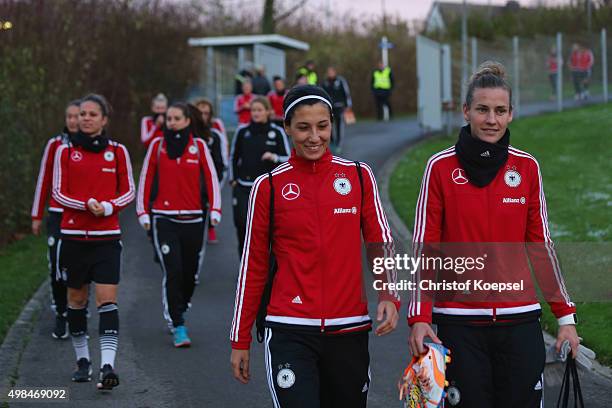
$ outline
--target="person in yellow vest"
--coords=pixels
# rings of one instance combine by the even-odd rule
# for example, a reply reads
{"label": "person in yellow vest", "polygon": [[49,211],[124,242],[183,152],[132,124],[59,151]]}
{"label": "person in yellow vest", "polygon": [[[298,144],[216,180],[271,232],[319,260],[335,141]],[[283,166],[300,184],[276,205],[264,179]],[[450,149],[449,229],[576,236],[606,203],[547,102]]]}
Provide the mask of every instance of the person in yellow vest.
{"label": "person in yellow vest", "polygon": [[308,60],[303,67],[299,68],[297,72],[296,78],[303,76],[305,76],[307,80],[307,84],[314,85],[318,85],[318,77],[315,71],[315,64],[313,60]]}
{"label": "person in yellow vest", "polygon": [[375,99],[377,110],[377,116],[378,120],[383,120],[385,106],[388,111],[388,117],[391,118],[392,112],[390,101],[391,94],[393,87],[393,75],[390,67],[384,65],[382,61],[379,61],[377,67],[372,74],[372,89]]}

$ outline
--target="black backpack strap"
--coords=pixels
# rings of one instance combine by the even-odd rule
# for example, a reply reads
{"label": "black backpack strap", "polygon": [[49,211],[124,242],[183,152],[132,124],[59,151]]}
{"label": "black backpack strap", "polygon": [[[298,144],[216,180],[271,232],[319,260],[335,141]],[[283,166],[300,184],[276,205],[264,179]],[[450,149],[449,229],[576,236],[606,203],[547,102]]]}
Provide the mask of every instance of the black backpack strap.
{"label": "black backpack strap", "polygon": [[268,178],[270,186],[269,220],[268,236],[269,238],[269,264],[268,277],[264,289],[257,314],[256,321],[256,325],[257,339],[259,343],[262,343],[264,339],[265,319],[267,312],[267,308],[270,301],[273,283],[277,268],[276,261],[273,252],[273,241],[274,219],[274,186],[272,180],[272,176],[271,172],[268,172]]}
{"label": "black backpack strap", "polygon": [[[362,170],[361,163],[358,161],[354,161],[354,162],[356,166],[358,176],[360,184],[361,194],[361,209],[363,208],[364,192],[364,187]],[[360,213],[361,215],[361,210]],[[361,225],[361,220],[360,223]]]}
{"label": "black backpack strap", "polygon": [[354,162],[356,166],[359,180],[361,189],[361,196],[362,202],[363,204],[364,190],[363,176],[362,172],[361,163],[358,161],[354,161]]}

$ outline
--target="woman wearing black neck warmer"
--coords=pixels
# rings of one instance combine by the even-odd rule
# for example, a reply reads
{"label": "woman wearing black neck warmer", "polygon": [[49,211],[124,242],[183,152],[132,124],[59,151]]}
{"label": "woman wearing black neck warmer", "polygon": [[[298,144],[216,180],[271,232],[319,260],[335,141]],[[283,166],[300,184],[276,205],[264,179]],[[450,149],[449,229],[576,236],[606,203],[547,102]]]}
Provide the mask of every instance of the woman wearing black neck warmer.
{"label": "woman wearing black neck warmer", "polygon": [[140,223],[146,231],[152,230],[153,244],[163,272],[162,293],[163,315],[174,335],[174,347],[189,347],[191,343],[185,324],[184,314],[188,310],[195,286],[195,279],[200,267],[204,232],[204,221],[208,212],[210,216],[211,225],[219,224],[221,217],[221,199],[218,180],[213,160],[205,141],[195,135],[193,128],[194,119],[191,115],[189,106],[184,103],[173,103],[166,112],[166,126],[163,137],[155,138],[149,146],[141,172],[137,200],[137,211]]}
{"label": "woman wearing black neck warmer", "polygon": [[284,130],[270,121],[271,107],[267,98],[259,96],[253,99],[251,103],[251,123],[238,127],[232,141],[229,164],[230,168],[229,178],[233,191],[233,214],[238,240],[238,252],[242,255],[247,219],[247,211],[249,196],[254,180],[259,176],[272,170],[280,164],[288,160],[290,149]]}
{"label": "woman wearing black neck warmer", "polygon": [[[275,408],[307,408],[366,407],[370,382],[369,332],[373,329],[378,337],[394,331],[398,319],[399,299],[395,290],[379,290],[377,306],[372,308],[378,322],[375,329],[366,294],[369,283],[363,279],[362,251],[365,243],[368,255],[374,258],[393,252],[393,240],[380,199],[372,169],[365,163],[351,161],[332,155],[329,148],[334,118],[331,98],[321,87],[310,85],[292,87],[283,103],[284,127],[294,146],[289,161],[255,180],[249,200],[247,234],[237,283],[234,315],[230,336],[232,351],[230,358],[234,377],[242,383],[250,382],[250,353],[252,325],[256,322],[258,340],[265,343],[265,362],[268,384]],[[374,278],[383,287],[393,279],[393,270],[387,270]]]}
{"label": "woman wearing black neck warmer", "polygon": [[[454,269],[448,271],[424,269],[419,271],[420,283],[434,278],[434,272],[441,274],[438,280],[467,282],[462,277],[469,275],[475,285],[463,291],[414,291],[408,310],[408,322],[411,327],[409,343],[414,357],[427,351],[423,340],[426,336],[452,350],[452,362],[446,367],[446,378],[450,384],[446,395],[450,406],[467,407],[540,407],[542,403],[543,377],[545,353],[540,322],[541,308],[536,295],[537,284],[558,320],[557,352],[564,341],[569,341],[575,358],[579,341],[575,327],[575,308],[566,290],[548,228],[546,204],[539,165],[533,156],[511,146],[508,126],[512,119],[511,86],[506,82],[503,65],[486,61],[471,78],[463,107],[466,122],[455,145],[432,156],[426,166],[416,210],[413,240],[415,256],[436,256],[439,251],[466,259],[465,254],[481,265],[477,270]],[[510,291],[483,290],[476,287],[475,278],[482,278],[485,283],[515,283],[519,286]],[[438,324],[437,337],[431,327],[431,323]],[[531,277],[531,268],[536,278],[535,282]],[[443,247],[439,243],[453,243]]]}
{"label": "woman wearing black neck warmer", "polygon": [[61,224],[61,238],[58,243],[58,274],[66,282],[68,303],[67,318],[78,365],[71,379],[76,382],[89,382],[92,372],[88,345],[87,314],[89,283],[95,282],[96,305],[99,316],[99,336],[101,355],[100,373],[97,385],[99,389],[109,390],[120,384],[115,368],[115,357],[118,345],[119,321],[117,294],[120,277],[122,245],[120,239],[121,232],[118,213],[134,199],[134,185],[129,155],[125,146],[109,139],[105,131],[109,114],[109,107],[104,97],[92,94],[81,99],[79,109],[78,132],[72,136],[71,141],[58,147],[54,165],[53,196],[64,208]]}
{"label": "woman wearing black neck warmer", "polygon": [[72,136],[78,131],[79,101],[71,101],[65,109],[65,128],[60,134],[49,139],[44,149],[34,196],[31,215],[32,219],[32,232],[36,235],[40,235],[45,204],[49,198],[48,214],[46,220],[46,230],[47,236],[49,268],[52,293],[52,307],[56,314],[55,325],[52,336],[57,339],[68,339],[66,315],[67,301],[67,290],[65,282],[57,278],[57,243],[60,237],[60,226],[63,209],[50,195],[53,175],[53,164],[55,153],[60,145],[69,143]]}

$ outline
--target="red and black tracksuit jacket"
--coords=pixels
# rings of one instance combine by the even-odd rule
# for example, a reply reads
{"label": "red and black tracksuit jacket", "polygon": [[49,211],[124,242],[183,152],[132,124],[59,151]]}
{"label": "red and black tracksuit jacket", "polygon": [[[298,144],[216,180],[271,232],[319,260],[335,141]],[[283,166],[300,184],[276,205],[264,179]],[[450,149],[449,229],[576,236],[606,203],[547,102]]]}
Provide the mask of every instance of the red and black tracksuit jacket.
{"label": "red and black tracksuit jacket", "polygon": [[[213,160],[205,141],[201,139],[191,137],[181,157],[174,159],[170,159],[167,154],[163,138],[156,138],[150,145],[145,158],[140,178],[137,199],[137,213],[139,218],[153,214],[171,217],[195,217],[203,215],[203,209],[201,189],[201,175],[203,175],[207,196],[209,201],[210,211],[221,213],[221,199],[217,174]],[[157,193],[152,203],[149,201],[153,187],[155,178],[157,178]]]}
{"label": "red and black tracksuit jacket", "polygon": [[248,95],[240,94],[235,97],[234,104],[234,111],[238,116],[238,123],[242,125],[243,124],[248,124],[251,120],[251,116],[250,107],[244,106],[251,103],[256,96],[252,93]]}
{"label": "red and black tracksuit jacket", "polygon": [[268,93],[267,97],[270,102],[272,108],[276,117],[281,119],[284,118],[284,113],[283,106],[285,97],[288,91],[284,90],[280,95],[276,90],[273,90]]}
{"label": "red and black tracksuit jacket", "polygon": [[[117,239],[121,233],[119,223],[118,213],[134,199],[135,190],[129,154],[124,145],[110,140],[108,146],[100,152],[93,152],[72,144],[63,144],[58,147],[55,156],[53,188],[53,197],[64,209],[61,226],[61,233],[65,238],[84,240]],[[102,217],[97,217],[88,210],[87,203],[92,198],[101,203],[109,203],[112,208],[112,212]]]}
{"label": "red and black tracksuit jacket", "polygon": [[[271,171],[274,190],[274,214],[273,251],[278,266],[267,311],[266,324],[319,332],[339,333],[370,329],[371,325],[362,273],[362,233],[364,242],[390,248],[393,241],[372,171],[366,164],[361,164],[363,179],[363,191],[361,191],[358,171],[355,163],[331,155],[329,151],[318,161],[310,161],[296,156],[294,151],[290,160]],[[257,178],[252,188],[249,202],[246,237],[237,285],[234,314],[230,337],[233,349],[249,349],[251,341],[251,329],[255,319],[269,271],[269,225],[270,185],[269,175],[265,174]],[[399,308],[399,298],[395,292],[379,292],[380,297],[394,301]]]}
{"label": "red and black tracksuit jacket", "polygon": [[147,149],[151,142],[157,137],[163,137],[163,128],[157,127],[153,119],[153,116],[144,116],[141,121],[141,141]]}
{"label": "red and black tracksuit jacket", "polygon": [[[512,281],[522,279],[532,283],[530,263],[538,277],[538,283],[560,324],[574,323],[575,307],[568,295],[560,269],[558,258],[549,231],[546,203],[539,164],[533,156],[510,146],[507,162],[498,172],[494,180],[484,187],[478,187],[468,182],[467,175],[461,167],[454,146],[432,156],[426,165],[416,209],[413,244],[416,257],[437,243],[494,243],[502,253],[503,265],[495,264],[495,277],[505,277]],[[408,321],[410,325],[419,322],[434,323],[451,320],[476,323],[514,321],[538,317],[542,311],[534,289],[530,284],[518,301],[507,301],[515,298],[495,296],[493,301],[470,302],[466,301],[454,302],[448,297],[433,304],[418,287],[414,292],[408,308]],[[508,249],[516,252],[512,257],[507,254]],[[421,279],[420,272],[415,275],[417,283]]]}
{"label": "red and black tracksuit jacket", "polygon": [[50,212],[63,213],[63,207],[56,201],[54,197],[50,195],[52,189],[53,177],[53,170],[55,154],[60,145],[68,143],[68,135],[63,133],[49,139],[46,145],[41,159],[39,172],[36,187],[34,194],[31,215],[32,220],[42,220],[44,213],[44,207],[49,197],[49,205],[48,209]]}

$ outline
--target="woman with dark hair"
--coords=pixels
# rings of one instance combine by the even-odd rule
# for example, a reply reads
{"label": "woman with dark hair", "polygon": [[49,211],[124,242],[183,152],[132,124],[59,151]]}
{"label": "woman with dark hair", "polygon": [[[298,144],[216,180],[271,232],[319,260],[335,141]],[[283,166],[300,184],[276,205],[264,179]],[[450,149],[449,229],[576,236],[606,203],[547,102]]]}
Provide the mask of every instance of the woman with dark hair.
{"label": "woman with dark hair", "polygon": [[[227,159],[225,152],[227,145],[223,143],[224,137],[217,129],[210,126],[210,116],[205,115],[206,108],[201,109],[189,103],[190,115],[193,119],[191,126],[194,131],[194,135],[201,138],[206,142],[211,154],[217,173],[220,188],[225,180],[227,165]],[[218,243],[215,228],[209,222],[207,226],[208,230],[207,235],[207,242],[213,244]],[[199,275],[196,275],[196,284],[199,283]],[[206,202],[208,201],[206,197],[202,198]],[[200,107],[204,103],[200,100]]]}
{"label": "woman with dark hair", "polygon": [[198,98],[193,101],[193,105],[197,107],[201,112],[203,121],[207,124],[210,128],[215,129],[219,132],[221,136],[222,146],[222,150],[225,160],[227,161],[229,157],[229,146],[225,126],[221,118],[215,116],[215,111],[212,103],[209,99],[205,98]]}
{"label": "woman with dark hair", "polygon": [[257,177],[272,170],[281,163],[288,161],[290,150],[286,135],[283,129],[270,122],[271,107],[269,100],[262,96],[256,96],[250,104],[250,111],[251,121],[247,124],[238,127],[232,141],[230,156],[229,180],[233,190],[233,214],[238,240],[238,252],[242,255],[247,219],[247,209],[250,191],[254,181]]}
{"label": "woman with dark hair", "polygon": [[[146,155],[140,177],[137,201],[137,211],[140,223],[146,231],[152,229],[154,246],[163,271],[162,292],[163,314],[174,335],[174,347],[188,347],[191,343],[185,324],[184,314],[189,308],[202,253],[205,211],[210,211],[211,225],[217,225],[221,219],[221,199],[215,166],[206,142],[195,134],[192,125],[194,123],[189,106],[184,103],[174,103],[169,108],[166,115],[166,127],[163,137],[156,138],[150,145]],[[204,189],[208,198],[208,208],[202,197]]]}
{"label": "woman with dark hair", "polygon": [[67,302],[67,290],[66,285],[57,272],[57,244],[60,238],[60,226],[63,209],[54,198],[50,197],[53,175],[53,164],[56,151],[60,145],[69,143],[72,136],[78,132],[79,106],[80,101],[76,100],[69,103],[65,110],[65,126],[62,132],[48,140],[42,156],[31,213],[32,221],[32,231],[34,235],[40,235],[45,204],[49,198],[48,213],[46,221],[46,226],[48,249],[47,257],[49,262],[49,267],[52,297],[52,307],[56,315],[54,329],[51,337],[58,339],[64,339],[68,338],[66,314]]}
{"label": "woman with dark hair", "polygon": [[[370,382],[368,334],[372,327],[365,295],[366,285],[362,279],[362,240],[377,248],[392,247],[392,236],[383,210],[372,170],[365,163],[348,161],[331,155],[329,148],[333,122],[331,97],[319,86],[305,85],[291,88],[284,101],[285,129],[292,139],[294,147],[289,161],[255,180],[250,195],[246,238],[237,285],[234,315],[230,337],[232,349],[231,361],[234,378],[243,383],[250,381],[250,357],[251,329],[257,315],[258,336],[265,340],[265,355],[268,383],[275,407],[365,407]],[[377,335],[384,335],[395,329],[398,318],[399,299],[395,293],[379,292]]]}
{"label": "woman with dark hair", "polygon": [[61,238],[57,245],[59,270],[68,287],[68,303],[67,318],[77,361],[77,369],[71,379],[76,382],[86,382],[91,380],[91,361],[89,353],[87,331],[87,311],[89,282],[95,282],[96,303],[99,315],[99,325],[101,360],[98,388],[108,390],[119,384],[119,379],[114,369],[118,342],[119,322],[117,293],[120,277],[122,248],[118,213],[134,199],[134,185],[129,154],[124,145],[109,139],[105,130],[110,112],[109,104],[102,95],[90,94],[80,100],[79,130],[71,139],[70,143],[59,145],[55,156],[53,188],[53,197],[64,209],[61,224]]}
{"label": "woman with dark hair", "polygon": [[[435,297],[435,303],[420,289],[413,294],[408,310],[408,322],[411,328],[409,343],[414,357],[425,353],[423,338],[428,337],[451,350],[453,358],[447,369],[446,377],[450,384],[447,392],[449,405],[464,407],[541,407],[545,350],[540,322],[541,310],[531,276],[532,268],[538,284],[558,321],[557,352],[563,342],[569,341],[575,358],[579,341],[575,327],[575,307],[566,291],[548,226],[547,213],[540,166],[533,156],[510,145],[510,131],[508,127],[513,118],[512,89],[505,77],[505,69],[501,64],[489,61],[482,64],[468,84],[463,112],[467,125],[462,128],[456,144],[432,156],[427,163],[417,204],[413,242],[416,257],[441,247],[440,243],[454,243],[443,248],[462,256],[466,252],[486,253],[482,275],[486,283],[522,281],[525,289],[501,294],[490,291],[479,294],[477,290],[462,292],[430,293]],[[422,270],[422,276],[440,271]],[[437,323],[437,335],[430,326]]]}

